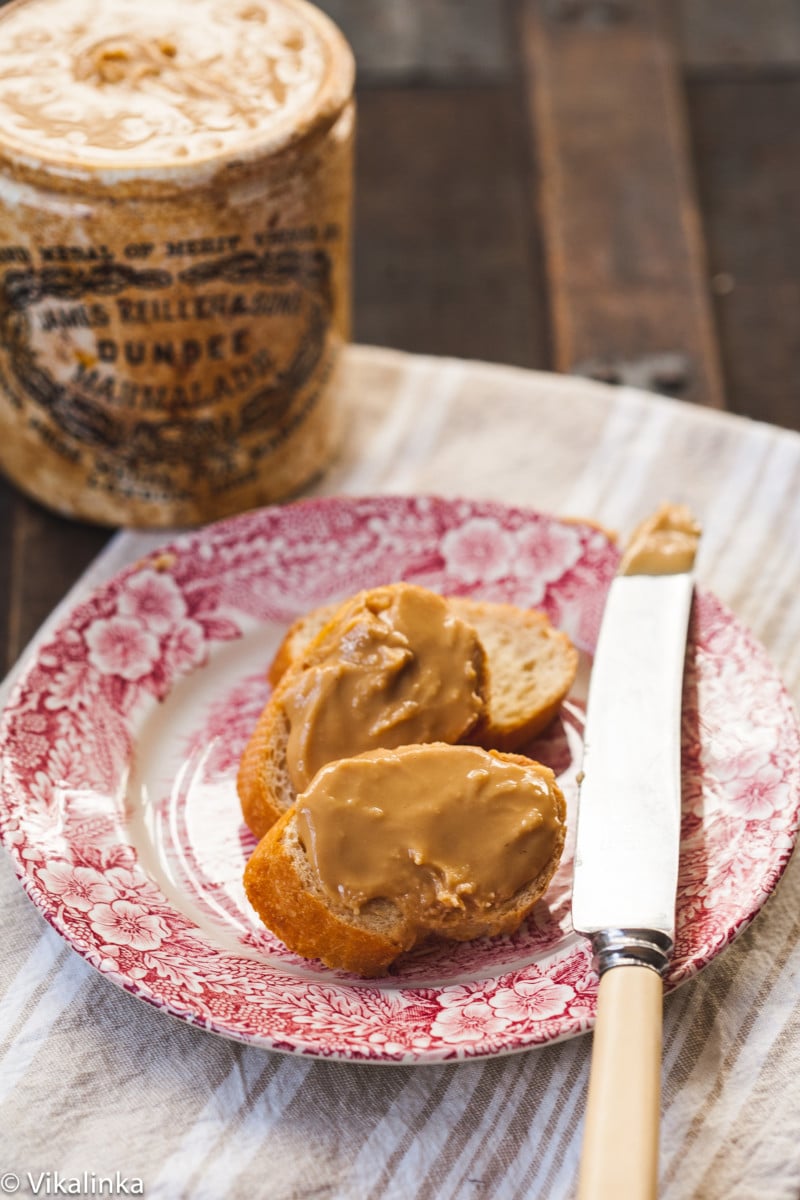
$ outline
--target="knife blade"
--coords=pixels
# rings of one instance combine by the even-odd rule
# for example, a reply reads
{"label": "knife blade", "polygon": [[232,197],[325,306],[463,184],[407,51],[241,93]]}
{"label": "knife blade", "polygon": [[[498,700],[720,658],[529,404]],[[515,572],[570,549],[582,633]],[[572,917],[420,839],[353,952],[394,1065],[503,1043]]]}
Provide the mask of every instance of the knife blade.
{"label": "knife blade", "polygon": [[694,586],[693,563],[700,528],[683,506],[664,506],[637,530],[608,593],[590,679],[581,774],[572,901],[573,927],[590,938],[600,980],[578,1199],[625,1196],[627,1200],[655,1197],[657,1184],[663,982],[674,940],[681,811],[680,735],[685,651]]}

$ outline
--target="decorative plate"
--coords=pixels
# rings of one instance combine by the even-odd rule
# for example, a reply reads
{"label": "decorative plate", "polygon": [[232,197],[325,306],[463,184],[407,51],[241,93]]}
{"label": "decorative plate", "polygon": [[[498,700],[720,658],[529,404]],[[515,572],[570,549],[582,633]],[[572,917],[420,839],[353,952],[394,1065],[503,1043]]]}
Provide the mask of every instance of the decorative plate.
{"label": "decorative plate", "polygon": [[[517,935],[464,944],[432,943],[401,959],[386,979],[365,982],[296,957],[261,926],[246,901],[240,878],[254,841],[241,822],[235,787],[237,760],[267,696],[264,672],[288,624],[300,613],[360,588],[403,578],[442,592],[543,608],[583,651],[583,675],[556,722],[527,751],[555,768],[567,798],[573,827],[586,676],[617,551],[600,529],[490,502],[388,497],[318,500],[257,511],[187,535],[124,571],[74,607],[16,684],[0,725],[2,835],[29,896],[78,953],[109,978],[145,1001],[210,1031],[275,1050],[371,1062],[437,1062],[520,1051],[586,1031],[593,1024],[597,984],[587,943],[570,929],[571,845],[549,892]],[[684,709],[684,811],[676,948],[667,986],[692,977],[750,922],[778,881],[792,850],[798,827],[800,741],[793,706],[760,645],[716,599],[701,591],[694,610]]]}

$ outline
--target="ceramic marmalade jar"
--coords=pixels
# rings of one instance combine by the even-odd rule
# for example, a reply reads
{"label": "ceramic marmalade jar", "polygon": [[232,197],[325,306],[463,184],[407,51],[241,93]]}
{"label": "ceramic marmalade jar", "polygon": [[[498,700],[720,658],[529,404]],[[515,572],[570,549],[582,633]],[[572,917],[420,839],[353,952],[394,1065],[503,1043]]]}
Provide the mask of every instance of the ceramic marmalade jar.
{"label": "ceramic marmalade jar", "polygon": [[179,525],[196,523],[290,495],[320,471],[332,451],[336,428],[333,381],[340,348],[348,335],[354,67],[350,48],[329,18],[301,0],[17,0],[0,11],[0,466],[23,490],[62,513],[110,524]]}

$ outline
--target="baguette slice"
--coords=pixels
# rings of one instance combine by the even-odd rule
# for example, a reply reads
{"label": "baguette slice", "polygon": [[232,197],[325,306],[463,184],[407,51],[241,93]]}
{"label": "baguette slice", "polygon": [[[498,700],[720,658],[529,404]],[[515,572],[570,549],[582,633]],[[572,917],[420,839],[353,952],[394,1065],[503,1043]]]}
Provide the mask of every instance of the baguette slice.
{"label": "baguette slice", "polygon": [[[244,880],[247,897],[265,925],[295,953],[322,961],[325,965],[366,977],[381,976],[399,955],[435,935],[462,941],[514,932],[529,914],[546,889],[560,861],[565,839],[566,810],[563,796],[551,771],[521,756],[476,750],[490,771],[493,761],[515,764],[546,782],[548,799],[555,813],[552,851],[538,873],[511,896],[485,907],[441,905],[421,919],[410,915],[408,908],[389,898],[370,899],[358,910],[336,901],[324,887],[307,854],[298,827],[299,803],[287,810],[260,841],[245,869]],[[334,769],[374,757],[374,751],[334,765]],[[392,756],[401,758],[406,751],[418,751],[420,747],[401,747]],[[459,748],[439,745],[446,753]]]}
{"label": "baguette slice", "polygon": [[[423,589],[402,582],[362,592],[329,612],[330,619],[324,623],[315,617],[316,635],[300,647],[289,668],[284,671],[258,722],[242,756],[237,777],[237,789],[245,822],[257,838],[261,838],[275,821],[296,799],[296,791],[290,775],[287,757],[290,729],[288,698],[302,673],[312,671],[326,659],[331,641],[346,622],[350,621],[359,610],[369,606],[376,595],[406,591],[424,593]],[[480,713],[474,712],[468,724],[463,723],[456,729],[445,729],[437,714],[428,710],[428,722],[437,732],[434,738],[424,740],[458,740],[483,719],[488,684],[485,653],[471,623],[465,622],[476,695],[480,698]],[[450,612],[439,598],[427,593],[450,622],[454,616],[459,621],[463,620],[459,613]],[[361,745],[351,745],[348,754],[355,754],[368,747]],[[397,745],[397,738],[385,745]]]}
{"label": "baguette slice", "polygon": [[[554,628],[543,611],[522,609],[514,605],[482,601],[464,597],[448,597],[448,603],[461,619],[474,627],[486,653],[489,683],[486,714],[464,740],[487,748],[508,751],[517,750],[546,727],[555,716],[574,681],[578,665],[578,653],[566,634]],[[269,668],[268,680],[275,687],[292,664],[300,660],[305,650],[326,624],[336,617],[340,602],[316,608],[299,618],[290,626]]]}
{"label": "baguette slice", "polygon": [[329,604],[318,607],[299,617],[291,624],[277,650],[267,672],[267,680],[272,687],[276,688],[287,671],[302,658],[304,652],[316,638],[325,626],[331,623],[342,606],[343,601],[335,601]]}
{"label": "baguette slice", "polygon": [[244,821],[256,838],[261,838],[282,813],[291,807],[297,796],[289,774],[286,752],[290,729],[289,718],[282,701],[282,690],[279,686],[273,694],[260,716],[255,729],[243,752],[237,775],[237,789]]}
{"label": "baguette slice", "polygon": [[464,740],[488,749],[515,752],[545,728],[556,716],[576,677],[579,659],[577,650],[564,632],[553,627],[545,613],[508,604],[485,602],[454,596],[449,603],[454,612],[475,628],[486,654],[489,680],[487,705],[485,716]]}

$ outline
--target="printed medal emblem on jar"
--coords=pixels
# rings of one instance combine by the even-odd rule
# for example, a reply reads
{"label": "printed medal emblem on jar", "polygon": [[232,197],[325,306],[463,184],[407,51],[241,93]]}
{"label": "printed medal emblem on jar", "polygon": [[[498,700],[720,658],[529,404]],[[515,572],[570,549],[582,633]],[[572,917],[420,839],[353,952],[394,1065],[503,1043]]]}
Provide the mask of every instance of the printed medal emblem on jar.
{"label": "printed medal emblem on jar", "polygon": [[108,524],[157,525],[192,524],[284,498],[322,471],[336,440],[336,367],[349,327],[354,62],[349,47],[327,16],[300,0],[16,0],[0,12],[0,466],[22,489],[59,512]]}

